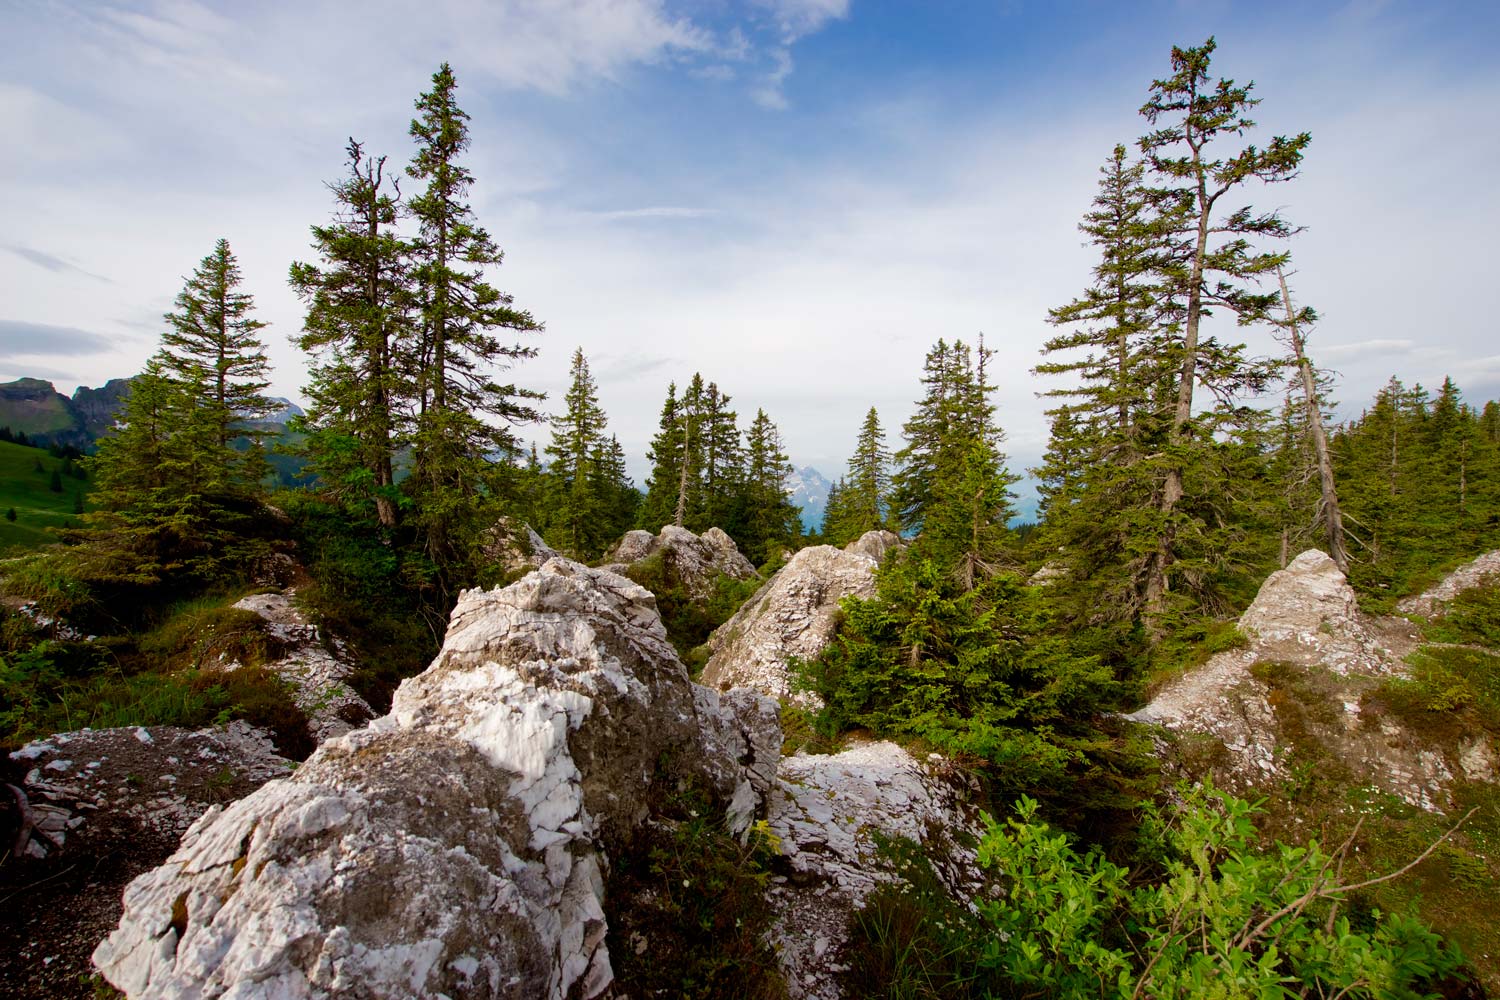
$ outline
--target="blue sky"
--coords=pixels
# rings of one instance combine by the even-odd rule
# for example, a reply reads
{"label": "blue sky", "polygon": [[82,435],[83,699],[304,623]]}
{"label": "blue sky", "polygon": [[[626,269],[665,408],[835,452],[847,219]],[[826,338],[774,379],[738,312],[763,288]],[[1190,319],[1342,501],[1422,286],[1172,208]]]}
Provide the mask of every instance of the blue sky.
{"label": "blue sky", "polygon": [[[1296,294],[1324,314],[1311,349],[1343,376],[1335,395],[1354,413],[1390,374],[1432,385],[1451,373],[1474,401],[1500,396],[1500,345],[1486,300],[1500,200],[1492,177],[1500,155],[1500,5],[1485,3],[986,2],[875,3],[858,0],[547,0],[331,3],[20,2],[0,2],[0,218],[0,380],[28,374],[55,380],[63,391],[140,369],[183,278],[221,235],[233,245],[264,320],[279,394],[299,396],[298,305],[284,282],[289,261],[307,258],[307,227],[325,220],[348,135],[404,164],[413,102],[440,61],[451,60],[472,125],[475,211],[508,254],[494,281],[548,326],[515,380],[560,395],[572,349],[583,347],[638,480],[667,381],[700,371],[732,395],[745,423],[762,406],[781,427],[794,460],[838,475],[866,408],[878,406],[893,441],[914,400],[923,353],[938,338],[984,338],[1000,352],[1000,411],[1017,469],[1038,461],[1047,431],[1033,375],[1047,310],[1081,291],[1093,261],[1076,230],[1112,144],[1135,139],[1150,80],[1167,72],[1170,47],[1216,37],[1215,74],[1256,82],[1260,144],[1282,132],[1314,135],[1301,178],[1246,198],[1309,228],[1293,242]],[[1275,347],[1262,331],[1247,330],[1253,352]]]}

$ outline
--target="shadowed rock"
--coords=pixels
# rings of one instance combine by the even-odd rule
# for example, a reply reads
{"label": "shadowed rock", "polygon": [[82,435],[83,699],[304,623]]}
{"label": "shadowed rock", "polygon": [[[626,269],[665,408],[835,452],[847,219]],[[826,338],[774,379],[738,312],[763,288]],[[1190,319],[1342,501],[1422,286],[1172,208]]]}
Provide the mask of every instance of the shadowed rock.
{"label": "shadowed rock", "polygon": [[780,738],[773,706],[745,691],[724,696],[693,686],[664,634],[651,593],[615,574],[555,558],[507,589],[461,595],[440,654],[424,673],[401,684],[388,715],[322,746],[295,774],[197,822],[168,863],[130,884],[119,928],[95,950],[95,963],[110,981],[133,996],[156,997],[597,997],[612,980],[603,904],[605,851],[644,821],[663,756],[681,761],[730,805],[730,825],[744,829],[770,787]]}

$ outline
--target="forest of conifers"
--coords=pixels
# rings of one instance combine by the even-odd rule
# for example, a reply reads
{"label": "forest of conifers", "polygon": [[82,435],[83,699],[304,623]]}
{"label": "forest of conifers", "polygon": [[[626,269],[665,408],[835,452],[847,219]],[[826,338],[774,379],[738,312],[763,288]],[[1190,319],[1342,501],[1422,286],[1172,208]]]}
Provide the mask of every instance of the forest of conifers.
{"label": "forest of conifers", "polygon": [[[1330,552],[1371,609],[1380,610],[1500,541],[1500,403],[1470,404],[1452,380],[1427,388],[1394,378],[1350,420],[1330,421],[1337,383],[1317,362],[1316,313],[1295,299],[1295,222],[1270,209],[1272,186],[1296,178],[1310,135],[1254,140],[1252,88],[1211,75],[1212,42],[1173,51],[1168,74],[1150,84],[1140,139],[1104,151],[1097,197],[1081,223],[1098,263],[1048,318],[1055,328],[1034,370],[1052,422],[1036,523],[1012,527],[1018,470],[1007,464],[987,346],[939,335],[913,379],[914,414],[889,434],[874,407],[850,425],[851,456],[818,533],[805,533],[784,488],[791,469],[777,425],[759,408],[745,427],[720,383],[696,373],[667,389],[642,488],[631,483],[582,351],[574,353],[571,386],[545,418],[541,394],[525,387],[525,361],[542,347],[541,324],[490,282],[502,252],[467,204],[469,127],[446,64],[417,101],[405,193],[394,165],[351,140],[329,220],[313,226],[310,259],[290,265],[290,280],[305,305],[308,410],[293,439],[310,472],[306,488],[271,490],[255,417],[267,409],[268,365],[252,303],[227,240],[208,253],[178,296],[158,352],[136,378],[120,424],[90,459],[91,511],[53,547],[5,568],[6,592],[34,603],[40,618],[5,612],[3,722],[7,746],[66,726],[205,722],[239,715],[274,722],[279,695],[180,671],[184,608],[207,622],[217,599],[243,592],[291,537],[304,575],[303,601],[360,651],[362,693],[376,706],[430,658],[459,589],[505,582],[487,555],[500,535],[527,523],[566,556],[596,562],[627,529],[721,527],[766,571],[810,543],[844,544],[873,529],[893,529],[910,543],[880,569],[875,599],[849,602],[838,638],[802,675],[826,707],[788,720],[814,743],[856,730],[917,742],[969,763],[1000,813],[1021,799],[1023,820],[1046,820],[1145,874],[1170,871],[1189,831],[1165,835],[1154,810],[1165,787],[1145,738],[1119,718],[1154,684],[1224,642],[1265,576],[1307,547]],[[1457,964],[1422,930],[1369,918],[1343,931],[1389,966],[1386,985],[1350,995],[1416,996]],[[1052,995],[1102,995],[1085,985],[1140,972],[1129,951],[1151,937],[1119,928],[1108,952],[1048,963],[1019,953],[985,958],[1008,984],[1049,983]],[[685,658],[747,593],[724,589],[722,607],[689,612],[675,580],[650,581]],[[1344,954],[1288,933],[1296,953],[1266,975],[1338,993]],[[1084,883],[1124,879],[1101,854],[1069,855],[1057,846],[1048,879],[1083,898]],[[1231,852],[1252,836],[1237,803],[1207,795],[1197,806],[1224,811]],[[1225,331],[1271,329],[1285,356],[1256,359]],[[1019,826],[1006,865],[1039,865],[1037,827]],[[542,453],[523,448],[516,429],[546,421],[551,436]],[[1266,940],[1239,941],[1245,962],[1266,966]],[[1168,930],[1161,954],[1200,975]],[[1018,922],[1000,940],[1032,941],[1041,931]]]}

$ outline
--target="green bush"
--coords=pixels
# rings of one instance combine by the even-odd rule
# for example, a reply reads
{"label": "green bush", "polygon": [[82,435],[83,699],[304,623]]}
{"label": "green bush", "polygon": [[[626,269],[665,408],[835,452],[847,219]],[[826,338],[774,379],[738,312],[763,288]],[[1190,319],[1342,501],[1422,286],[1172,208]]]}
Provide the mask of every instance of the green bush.
{"label": "green bush", "polygon": [[703,662],[707,658],[694,656],[694,650],[703,645],[714,630],[730,618],[763,583],[760,579],[737,580],[722,574],[717,578],[707,599],[694,598],[660,551],[659,551],[627,568],[626,576],[653,593],[667,635],[685,662]]}
{"label": "green bush", "polygon": [[1458,970],[1462,959],[1416,919],[1349,906],[1350,891],[1338,881],[1344,859],[1312,842],[1303,848],[1279,844],[1264,852],[1255,840],[1252,805],[1207,787],[1182,790],[1183,804],[1165,821],[1165,877],[1133,885],[1130,872],[1105,860],[1097,849],[1079,854],[1064,836],[1035,821],[1037,802],[1023,798],[1006,824],[993,823],[979,850],[981,861],[1003,873],[1009,890],[1005,900],[981,905],[990,937],[980,965],[1008,978],[1016,995],[1043,995],[1059,998],[1279,998],[1335,996],[1404,1000],[1432,996],[1431,983]]}

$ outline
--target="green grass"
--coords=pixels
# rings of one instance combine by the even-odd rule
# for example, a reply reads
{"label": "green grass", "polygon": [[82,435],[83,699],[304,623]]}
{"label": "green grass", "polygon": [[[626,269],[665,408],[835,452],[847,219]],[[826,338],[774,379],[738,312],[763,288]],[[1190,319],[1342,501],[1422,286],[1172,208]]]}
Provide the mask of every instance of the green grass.
{"label": "green grass", "polygon": [[[62,492],[55,492],[50,489],[52,471],[63,469],[63,460],[53,457],[44,449],[28,447],[0,441],[0,555],[12,555],[55,542],[56,538],[48,529],[59,528],[76,521],[75,496],[82,493],[86,507],[90,482],[61,474]],[[17,513],[13,523],[5,515],[11,508]],[[35,471],[38,461],[42,465],[44,472]]]}

